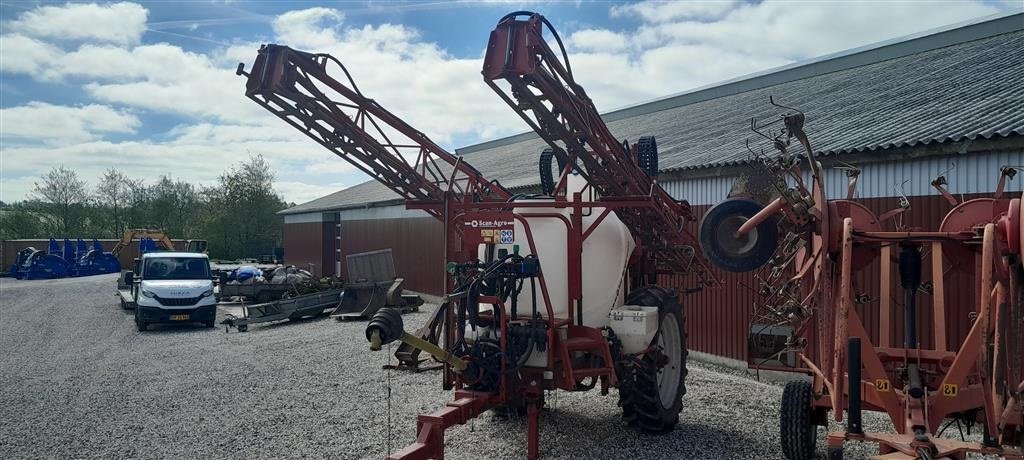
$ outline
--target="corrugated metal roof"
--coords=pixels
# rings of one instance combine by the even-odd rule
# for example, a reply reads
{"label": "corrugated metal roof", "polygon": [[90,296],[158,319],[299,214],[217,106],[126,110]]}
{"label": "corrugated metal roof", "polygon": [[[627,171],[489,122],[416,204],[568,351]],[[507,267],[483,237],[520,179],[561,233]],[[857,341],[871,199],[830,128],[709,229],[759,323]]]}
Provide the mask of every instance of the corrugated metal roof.
{"label": "corrugated metal roof", "polygon": [[[862,48],[793,65],[609,113],[604,116],[615,137],[632,141],[643,135],[657,135],[662,171],[716,167],[744,163],[749,156],[743,142],[756,135],[749,131],[749,119],[778,116],[780,109],[768,105],[769,95],[782,104],[803,110],[807,116],[807,130],[817,154],[826,155],[871,151],[1000,136],[1024,135],[1024,12]],[[537,155],[547,145],[531,132],[456,150],[488,178],[496,179],[509,188],[537,185]],[[281,212],[286,214],[332,209],[396,199],[397,195],[375,182],[368,182]]]}

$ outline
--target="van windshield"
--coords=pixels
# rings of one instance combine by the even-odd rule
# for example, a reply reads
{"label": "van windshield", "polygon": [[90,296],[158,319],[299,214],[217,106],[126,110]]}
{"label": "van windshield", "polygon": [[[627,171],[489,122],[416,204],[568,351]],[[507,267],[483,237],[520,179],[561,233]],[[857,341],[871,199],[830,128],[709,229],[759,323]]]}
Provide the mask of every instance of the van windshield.
{"label": "van windshield", "polygon": [[145,259],[143,270],[143,279],[152,280],[172,280],[195,279],[210,279],[209,267],[208,260],[204,258],[186,257],[158,257]]}

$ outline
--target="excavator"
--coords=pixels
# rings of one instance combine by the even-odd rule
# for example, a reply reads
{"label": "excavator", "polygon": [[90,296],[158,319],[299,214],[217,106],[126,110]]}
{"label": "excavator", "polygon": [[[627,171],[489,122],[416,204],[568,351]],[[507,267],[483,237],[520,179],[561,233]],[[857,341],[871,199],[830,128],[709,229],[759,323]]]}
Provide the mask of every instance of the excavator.
{"label": "excavator", "polygon": [[[153,249],[158,249],[171,251],[175,250],[175,246],[171,240],[163,231],[143,228],[126,230],[119,241],[110,252],[116,256],[135,239],[144,240],[150,240],[159,245],[159,249],[154,244]],[[208,244],[206,240],[188,240],[186,246],[185,252],[207,253]]]}
{"label": "excavator", "polygon": [[[331,55],[305,52],[274,44],[261,46],[249,71],[240,63],[236,74],[246,77],[246,96],[406,199],[406,208],[422,210],[441,221],[445,229],[446,293],[431,322],[444,328],[406,333],[399,311],[383,308],[369,322],[365,332],[372,351],[393,342],[427,353],[444,364],[442,387],[454,390],[454,400],[436,412],[418,417],[416,442],[388,456],[395,459],[444,458],[444,431],[490,410],[513,411],[527,415],[527,457],[539,457],[539,414],[547,391],[598,391],[605,396],[614,387],[627,426],[649,433],[668,433],[678,422],[685,388],[687,349],[682,294],[720,286],[687,226],[695,219],[687,203],[672,198],[657,182],[657,145],[654,137],[642,137],[631,143],[615,138],[572,73],[564,47],[557,53],[549,47],[543,32],[548,29],[560,48],[562,42],[548,21],[538,13],[518,12],[503,17],[491,34],[483,67],[483,79],[550,146],[539,155],[542,191],[536,194],[514,193],[468,164],[473,159],[453,155],[363,93],[339,59]],[[681,292],[656,282],[662,274],[683,274],[688,283]]]}

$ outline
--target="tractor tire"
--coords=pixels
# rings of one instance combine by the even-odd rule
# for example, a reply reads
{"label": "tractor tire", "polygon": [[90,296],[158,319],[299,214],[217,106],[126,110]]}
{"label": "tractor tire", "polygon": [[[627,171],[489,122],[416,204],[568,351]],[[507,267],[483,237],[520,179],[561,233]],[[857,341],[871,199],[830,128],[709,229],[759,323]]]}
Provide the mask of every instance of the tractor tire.
{"label": "tractor tire", "polygon": [[[543,150],[539,158],[539,171],[541,182],[541,192],[545,195],[553,195],[557,181],[565,167],[567,159],[562,152],[555,153],[553,149],[549,147]],[[557,165],[557,173],[553,173],[552,168],[553,164],[552,159]]]}
{"label": "tractor tire", "polygon": [[662,353],[651,352],[641,358],[641,363],[628,374],[619,377],[619,404],[623,411],[623,419],[628,426],[650,433],[660,434],[672,431],[677,424],[682,407],[682,396],[686,393],[685,380],[688,372],[686,367],[688,354],[686,346],[685,313],[677,298],[675,291],[655,286],[634,290],[626,299],[626,305],[653,306],[659,308],[659,329],[652,341]]}
{"label": "tractor tire", "polygon": [[645,136],[639,138],[637,144],[637,163],[641,170],[648,176],[653,178],[657,176],[659,170],[657,144],[654,136]]}
{"label": "tractor tire", "polygon": [[791,381],[785,386],[780,411],[780,437],[782,449],[787,459],[792,460],[809,460],[815,458],[817,427],[814,420],[814,413],[812,403],[812,387],[810,382],[804,381]]}

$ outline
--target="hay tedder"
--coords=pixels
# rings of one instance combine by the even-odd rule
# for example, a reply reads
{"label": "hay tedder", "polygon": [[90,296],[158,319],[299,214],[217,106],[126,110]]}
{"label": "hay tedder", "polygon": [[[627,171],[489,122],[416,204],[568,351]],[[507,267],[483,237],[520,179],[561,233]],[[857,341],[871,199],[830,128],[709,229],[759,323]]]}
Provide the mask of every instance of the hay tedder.
{"label": "hay tedder", "polygon": [[[735,196],[708,210],[701,227],[702,250],[715,265],[734,272],[755,271],[761,299],[753,310],[752,341],[757,342],[758,331],[782,326],[792,333],[775,352],[795,357],[793,366],[760,366],[809,374],[811,380],[790,382],[784,390],[781,413],[781,444],[787,457],[794,460],[815,458],[816,426],[827,425],[828,410],[837,422],[846,419],[846,430],[827,434],[828,459],[842,459],[844,441],[877,442],[881,458],[962,459],[972,452],[1022,459],[1024,386],[1024,274],[1022,256],[1024,216],[1021,199],[1005,196],[1004,185],[1018,170],[1003,166],[993,195],[960,202],[946,189],[946,179],[940,176],[932,184],[953,207],[936,229],[907,228],[898,217],[910,208],[904,196],[896,209],[877,215],[853,199],[859,170],[850,169],[847,197],[838,199],[826,197],[823,170],[803,129],[805,115],[787,107],[789,114],[754,129],[769,139],[779,155],[759,155],[759,173],[767,176],[777,198],[763,206],[749,197]],[[980,443],[940,437],[943,423],[981,424]],[[887,413],[895,433],[866,432],[861,425],[863,410]],[[878,319],[878,332],[874,337],[856,307]],[[968,323],[966,336],[959,342],[949,334],[956,322]],[[857,280],[877,266],[878,278],[858,287]],[[802,155],[787,152],[792,138],[802,146]],[[930,297],[930,312],[922,312],[922,296]],[[973,299],[955,295],[973,289]]]}
{"label": "hay tedder", "polygon": [[[657,147],[653,137],[643,137],[631,145],[612,136],[588,96],[575,80],[564,51],[556,55],[541,33],[548,22],[538,14],[519,12],[503,17],[491,34],[483,69],[484,80],[550,145],[540,156],[542,195],[515,194],[450,153],[363,94],[337,59],[329,55],[304,53],[279,45],[263,45],[248,74],[240,63],[238,73],[247,77],[245,95],[405,198],[409,208],[423,210],[444,223],[447,293],[429,325],[413,335],[404,331],[400,313],[384,308],[372,318],[365,332],[373,350],[396,340],[404,343],[399,355],[405,363],[409,349],[423,350],[444,363],[443,387],[455,390],[455,400],[436,413],[419,416],[417,440],[391,458],[443,458],[445,430],[491,409],[522,411],[528,420],[528,457],[539,456],[538,416],[547,390],[581,391],[617,388],[625,422],[646,432],[669,432],[678,421],[686,374],[685,316],[677,292],[653,284],[660,273],[690,274],[690,289],[719,285],[696,249],[698,242],[683,226],[693,220],[688,203],[673,200],[657,183]],[[347,78],[341,82],[327,73],[329,63],[337,66]]]}

